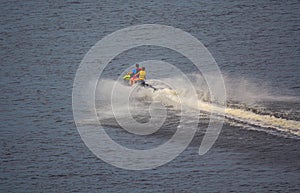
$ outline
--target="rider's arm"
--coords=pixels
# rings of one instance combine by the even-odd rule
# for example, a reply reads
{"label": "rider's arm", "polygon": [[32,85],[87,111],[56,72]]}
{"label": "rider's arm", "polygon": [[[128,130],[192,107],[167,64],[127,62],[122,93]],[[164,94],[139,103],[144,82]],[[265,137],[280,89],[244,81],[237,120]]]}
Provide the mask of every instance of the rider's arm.
{"label": "rider's arm", "polygon": [[137,73],[132,77],[135,78],[141,73],[139,72]]}

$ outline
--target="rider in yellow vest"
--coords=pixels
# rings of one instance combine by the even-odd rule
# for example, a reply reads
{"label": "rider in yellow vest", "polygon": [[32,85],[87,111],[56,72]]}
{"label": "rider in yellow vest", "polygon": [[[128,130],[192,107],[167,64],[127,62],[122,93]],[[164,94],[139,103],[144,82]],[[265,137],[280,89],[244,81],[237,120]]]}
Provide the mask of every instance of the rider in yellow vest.
{"label": "rider in yellow vest", "polygon": [[144,81],[146,78],[146,74],[145,67],[142,67],[142,69],[130,79],[130,85],[132,85],[137,81]]}

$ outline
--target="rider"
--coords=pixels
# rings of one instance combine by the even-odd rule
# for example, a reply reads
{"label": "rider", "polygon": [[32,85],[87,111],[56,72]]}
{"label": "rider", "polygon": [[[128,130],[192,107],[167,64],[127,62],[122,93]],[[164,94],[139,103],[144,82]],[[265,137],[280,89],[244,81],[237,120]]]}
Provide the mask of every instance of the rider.
{"label": "rider", "polygon": [[136,64],[136,67],[133,71],[132,69],[131,77],[132,77],[138,73],[141,69],[140,67],[139,69],[139,64]]}
{"label": "rider", "polygon": [[137,81],[144,81],[146,78],[146,74],[145,67],[141,67],[143,68],[130,79],[130,85],[132,85]]}

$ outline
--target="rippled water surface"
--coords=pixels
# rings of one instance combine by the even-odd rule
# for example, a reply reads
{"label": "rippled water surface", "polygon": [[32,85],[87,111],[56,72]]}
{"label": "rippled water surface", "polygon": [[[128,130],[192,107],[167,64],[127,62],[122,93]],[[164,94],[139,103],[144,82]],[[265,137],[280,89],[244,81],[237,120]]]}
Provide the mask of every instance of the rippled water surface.
{"label": "rippled water surface", "polygon": [[[300,47],[300,5],[298,1],[165,1],[134,1],[128,2],[96,1],[7,1],[0,4],[0,72],[1,76],[0,125],[1,156],[0,192],[171,192],[300,192],[300,178],[299,127],[287,125],[286,120],[300,121]],[[199,131],[188,148],[179,156],[167,164],[152,170],[138,171],[123,170],[110,165],[97,158],[85,145],[81,139],[74,122],[72,111],[72,88],[77,68],[87,51],[98,41],[105,36],[115,31],[126,27],[145,23],[169,25],[184,30],[199,39],[211,52],[218,64],[224,76],[230,108],[238,109],[248,113],[253,112],[269,120],[268,124],[263,120],[257,124],[250,115],[239,117],[237,111],[231,111],[213,148],[205,155],[199,156],[198,151],[208,119],[204,113],[199,116]],[[119,55],[105,71],[103,76],[116,79],[120,72],[137,62],[153,59],[167,61],[174,64],[186,73],[192,73],[194,69],[189,61],[170,51],[162,51],[153,47],[142,47]],[[171,110],[168,121],[162,130],[150,136],[136,137],[122,130],[114,120],[106,117],[102,123],[108,133],[122,144],[129,147],[148,148],[165,142],[175,132],[178,121],[177,113]],[[279,126],[274,124],[274,120],[279,122]],[[98,107],[101,112],[101,100]]]}

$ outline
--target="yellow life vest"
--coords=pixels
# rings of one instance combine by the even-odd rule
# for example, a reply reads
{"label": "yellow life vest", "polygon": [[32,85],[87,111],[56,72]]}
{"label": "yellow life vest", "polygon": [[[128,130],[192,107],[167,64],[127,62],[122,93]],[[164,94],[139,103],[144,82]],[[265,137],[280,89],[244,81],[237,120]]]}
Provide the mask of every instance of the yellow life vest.
{"label": "yellow life vest", "polygon": [[142,70],[139,72],[139,79],[141,80],[145,80],[146,76],[146,71]]}

